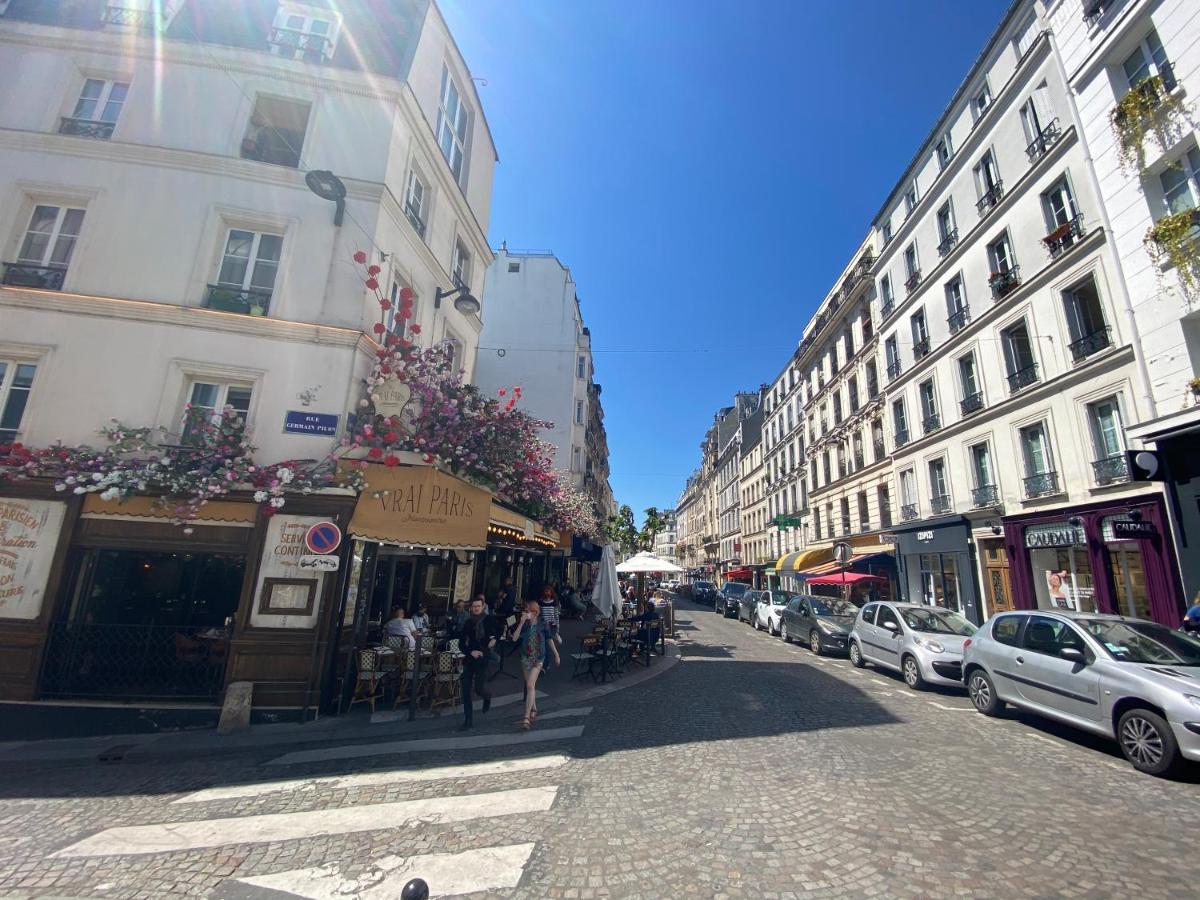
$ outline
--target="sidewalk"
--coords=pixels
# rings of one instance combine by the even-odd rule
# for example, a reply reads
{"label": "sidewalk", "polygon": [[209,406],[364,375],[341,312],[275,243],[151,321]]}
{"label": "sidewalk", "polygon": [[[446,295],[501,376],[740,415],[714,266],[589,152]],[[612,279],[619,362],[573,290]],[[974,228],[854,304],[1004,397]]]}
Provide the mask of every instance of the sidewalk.
{"label": "sidewalk", "polygon": [[[454,730],[462,721],[462,709],[447,709],[433,715],[423,710],[413,722],[407,721],[407,706],[393,712],[389,705],[378,705],[374,717],[366,707],[357,707],[352,714],[323,718],[307,723],[258,724],[237,735],[218,735],[213,729],[31,741],[0,742],[0,764],[87,761],[98,761],[103,754],[111,762],[126,762],[163,756],[222,753],[282,745],[290,746],[335,741],[369,741]],[[678,644],[668,638],[666,657],[655,657],[649,668],[633,666],[616,680],[597,685],[588,675],[573,680],[571,654],[579,651],[579,638],[592,630],[592,623],[569,620],[562,623],[561,665],[544,674],[539,681],[539,710],[546,711],[578,705],[636,685],[669,670],[679,659]],[[480,730],[493,721],[503,721],[518,708],[523,692],[522,680],[502,675],[488,682],[501,713],[493,719],[476,715],[476,725]],[[505,671],[519,674],[519,660],[510,657],[505,663]]]}

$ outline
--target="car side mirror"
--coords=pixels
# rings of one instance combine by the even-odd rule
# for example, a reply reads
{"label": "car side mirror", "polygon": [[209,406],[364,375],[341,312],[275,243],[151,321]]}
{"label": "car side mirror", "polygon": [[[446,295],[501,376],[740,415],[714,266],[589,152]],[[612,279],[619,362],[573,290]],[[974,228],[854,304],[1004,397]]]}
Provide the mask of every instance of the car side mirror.
{"label": "car side mirror", "polygon": [[1059,652],[1060,657],[1074,662],[1081,663],[1085,661],[1084,653],[1079,649],[1074,647],[1062,647]]}
{"label": "car side mirror", "polygon": [[883,623],[883,627],[893,632],[898,630],[898,627],[896,623],[892,621],[888,621]]}

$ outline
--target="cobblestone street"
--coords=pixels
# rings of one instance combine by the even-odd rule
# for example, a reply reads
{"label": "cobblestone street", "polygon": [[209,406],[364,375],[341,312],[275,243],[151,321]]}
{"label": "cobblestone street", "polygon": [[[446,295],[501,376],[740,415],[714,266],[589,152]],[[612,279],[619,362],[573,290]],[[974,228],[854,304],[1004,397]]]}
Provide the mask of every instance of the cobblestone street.
{"label": "cobblestone street", "polygon": [[394,897],[412,874],[428,878],[434,893],[525,897],[1050,896],[1178,897],[1193,893],[1185,840],[1200,828],[1200,773],[1172,783],[1137,774],[1107,745],[1022,715],[987,720],[954,691],[913,693],[895,676],[821,657],[684,602],[678,614],[683,660],[660,676],[582,707],[555,708],[551,696],[533,733],[517,732],[511,711],[495,709],[472,735],[381,733],[379,743],[292,745],[233,753],[100,764],[30,763],[6,767],[0,793],[0,895],[24,897]]}

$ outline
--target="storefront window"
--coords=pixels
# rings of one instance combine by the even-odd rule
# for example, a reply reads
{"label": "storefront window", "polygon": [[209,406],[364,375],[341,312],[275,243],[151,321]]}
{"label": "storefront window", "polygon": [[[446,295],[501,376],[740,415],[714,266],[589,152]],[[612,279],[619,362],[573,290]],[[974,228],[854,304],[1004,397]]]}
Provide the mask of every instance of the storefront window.
{"label": "storefront window", "polygon": [[1112,523],[1117,519],[1128,520],[1124,517],[1106,517],[1102,522],[1102,534],[1108,559],[1118,613],[1125,615],[1150,620],[1149,596],[1142,552],[1142,541],[1116,539]]}
{"label": "storefront window", "polygon": [[1096,612],[1094,582],[1082,527],[1064,522],[1027,527],[1025,531],[1025,543],[1029,549],[1033,580],[1038,608],[1090,612]]}
{"label": "storefront window", "polygon": [[954,554],[934,554],[920,554],[920,574],[922,589],[922,603],[938,606],[957,612],[963,612],[962,608],[958,581],[957,560]]}

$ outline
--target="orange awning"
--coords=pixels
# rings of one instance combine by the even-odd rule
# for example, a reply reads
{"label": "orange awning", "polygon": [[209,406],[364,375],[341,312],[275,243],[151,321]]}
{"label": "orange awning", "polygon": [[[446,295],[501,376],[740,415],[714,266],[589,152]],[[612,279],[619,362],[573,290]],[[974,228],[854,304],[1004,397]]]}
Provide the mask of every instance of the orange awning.
{"label": "orange awning", "polygon": [[[133,497],[122,501],[102,499],[97,493],[86,495],[82,511],[83,515],[136,517],[171,520],[175,518],[174,507],[161,505],[156,497]],[[210,501],[199,509],[196,521],[211,523],[229,523],[254,524],[257,518],[258,504],[251,502],[223,501]]]}

